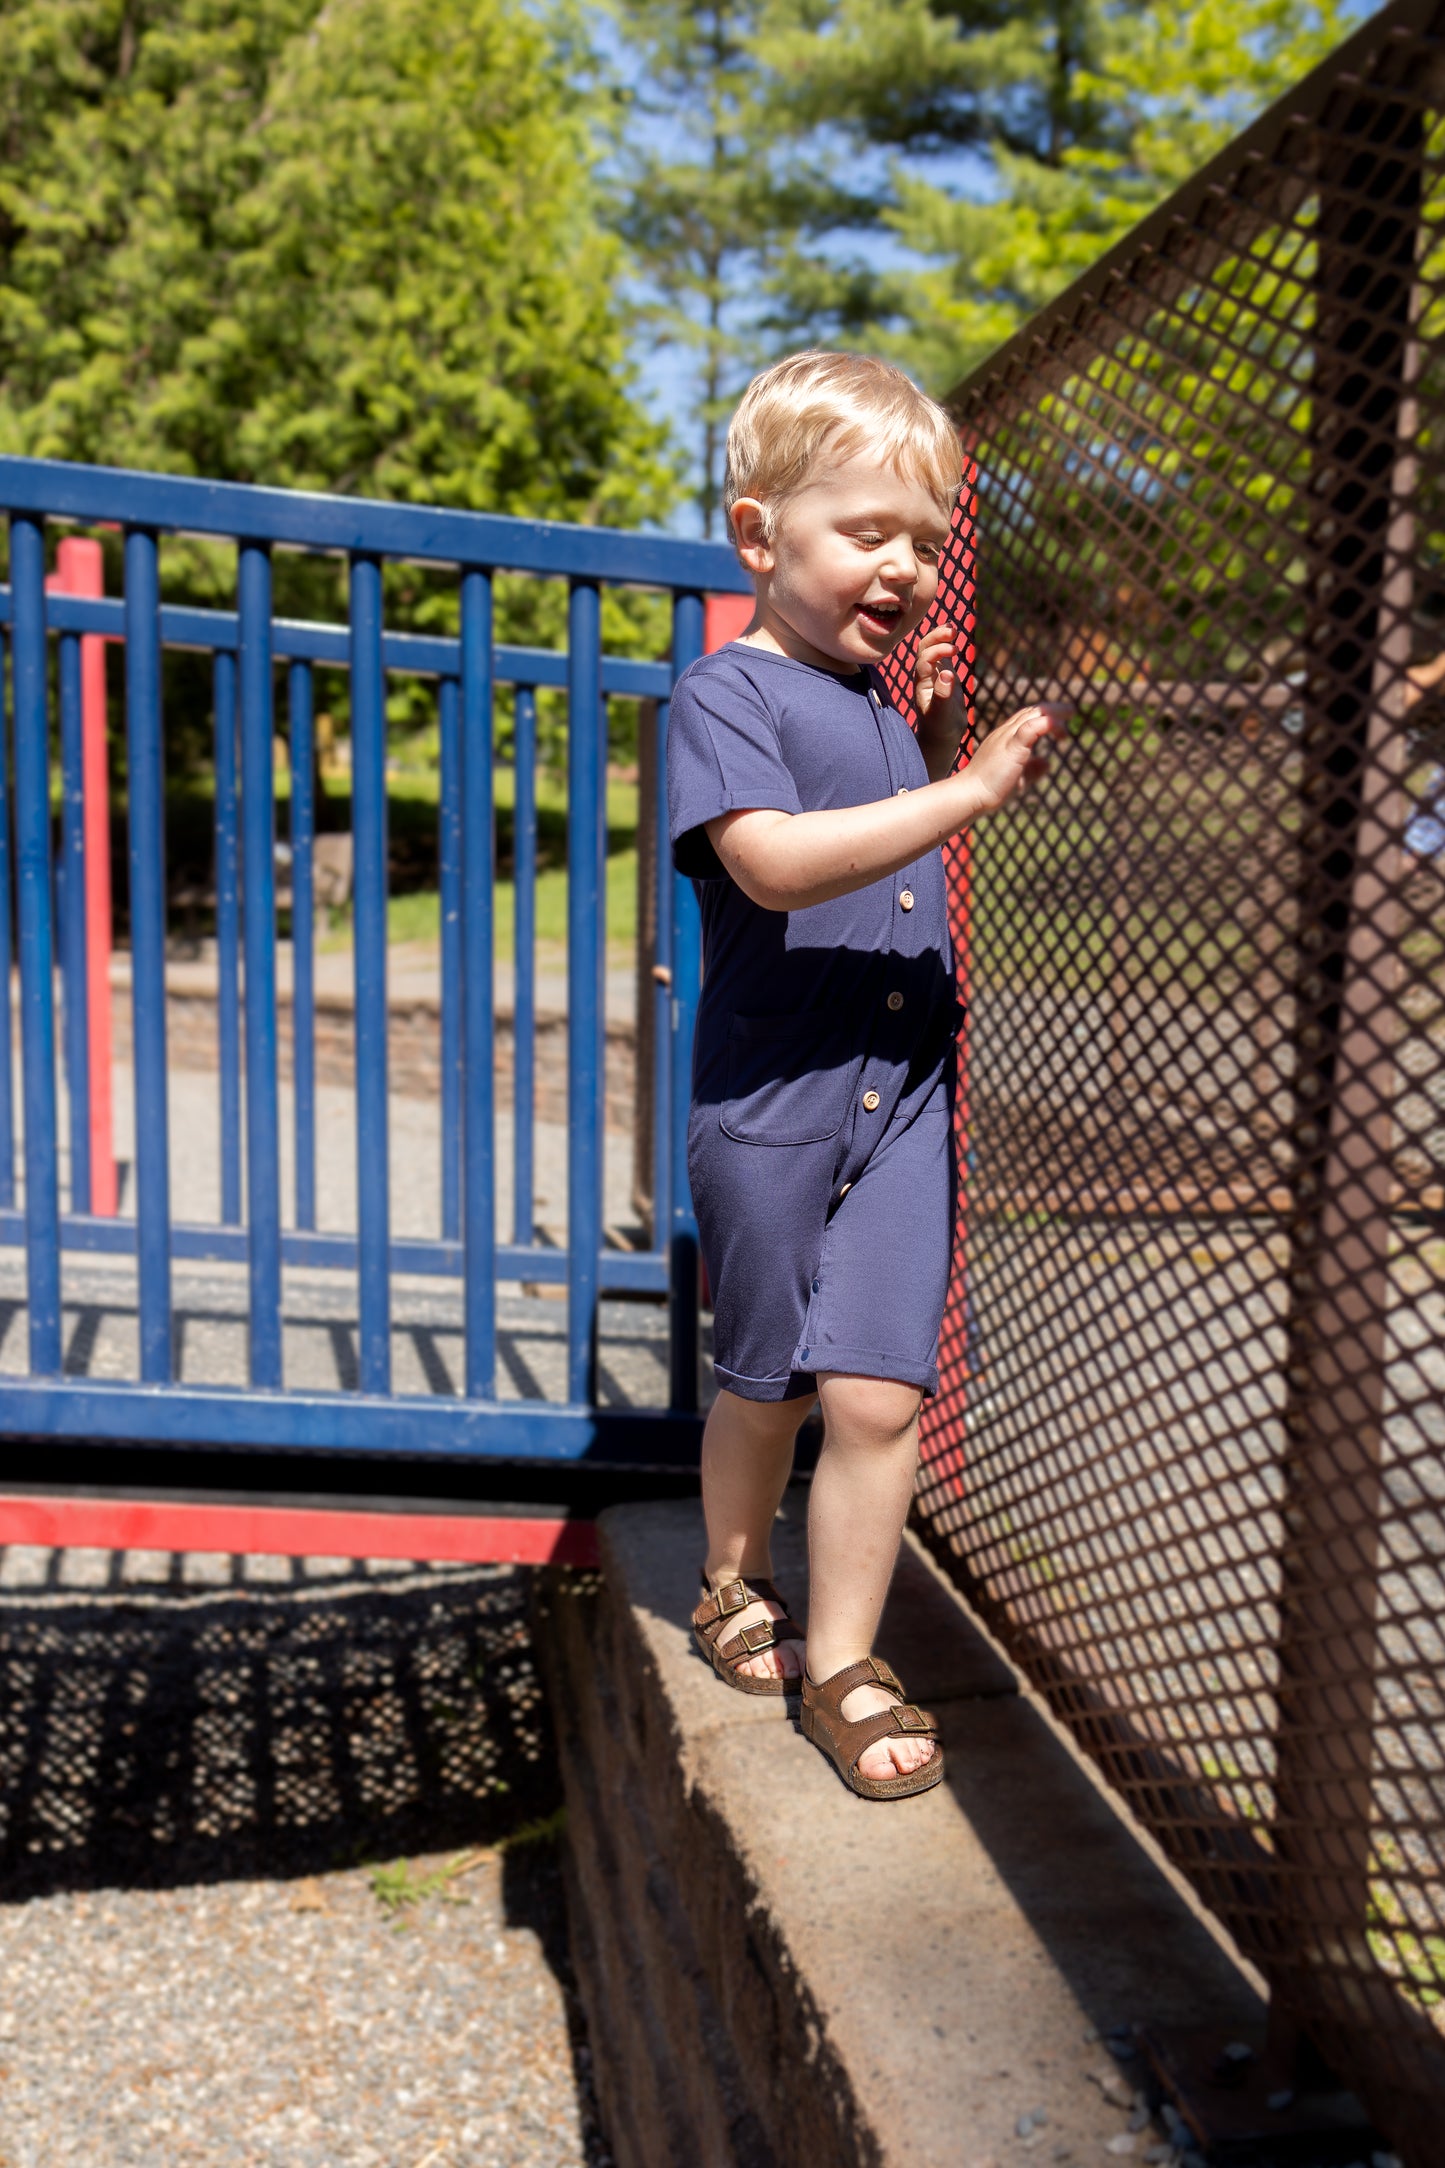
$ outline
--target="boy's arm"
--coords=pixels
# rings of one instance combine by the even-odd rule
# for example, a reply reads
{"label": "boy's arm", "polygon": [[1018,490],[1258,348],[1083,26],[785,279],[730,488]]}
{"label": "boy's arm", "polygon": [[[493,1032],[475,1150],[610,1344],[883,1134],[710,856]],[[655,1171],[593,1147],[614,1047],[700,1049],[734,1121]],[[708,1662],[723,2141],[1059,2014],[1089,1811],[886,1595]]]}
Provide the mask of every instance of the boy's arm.
{"label": "boy's arm", "polygon": [[1065,735],[1064,710],[1040,705],[1021,710],[992,732],[965,770],[891,798],[851,808],[795,814],[763,809],[730,811],[706,822],[707,833],[724,868],[748,897],[763,908],[790,912],[854,892],[910,864],[1003,803],[1043,773],[1047,742]]}

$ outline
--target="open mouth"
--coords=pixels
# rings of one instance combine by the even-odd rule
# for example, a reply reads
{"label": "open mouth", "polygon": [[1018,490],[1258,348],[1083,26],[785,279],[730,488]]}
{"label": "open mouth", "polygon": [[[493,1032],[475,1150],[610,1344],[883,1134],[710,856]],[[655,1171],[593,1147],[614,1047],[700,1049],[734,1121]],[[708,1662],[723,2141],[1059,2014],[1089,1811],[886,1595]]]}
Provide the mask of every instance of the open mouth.
{"label": "open mouth", "polygon": [[855,613],[860,623],[870,631],[890,638],[898,631],[904,616],[903,605],[899,602],[880,600],[872,600],[855,605]]}

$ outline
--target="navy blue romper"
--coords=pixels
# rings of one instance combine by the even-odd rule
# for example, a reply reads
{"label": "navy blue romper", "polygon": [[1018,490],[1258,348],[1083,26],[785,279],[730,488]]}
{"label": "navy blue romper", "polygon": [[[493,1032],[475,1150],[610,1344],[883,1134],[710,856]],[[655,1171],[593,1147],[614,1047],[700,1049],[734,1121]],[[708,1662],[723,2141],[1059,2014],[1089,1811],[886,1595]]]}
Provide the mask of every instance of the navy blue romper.
{"label": "navy blue romper", "polygon": [[671,832],[677,869],[694,879],[701,906],[705,968],[694,1050],[688,1172],[715,1305],[714,1362],[718,1384],[745,1398],[770,1402],[814,1393],[818,1370],[890,1378],[936,1392],[938,1340],[950,1272],[955,1188],[952,1133],[953,1044],[959,1020],[941,851],[847,896],[784,914],[755,905],[722,869],[703,824],[730,809],[846,809],[928,783],[917,740],[866,670],[849,679],[736,641],[686,669],[672,694],[667,753]]}

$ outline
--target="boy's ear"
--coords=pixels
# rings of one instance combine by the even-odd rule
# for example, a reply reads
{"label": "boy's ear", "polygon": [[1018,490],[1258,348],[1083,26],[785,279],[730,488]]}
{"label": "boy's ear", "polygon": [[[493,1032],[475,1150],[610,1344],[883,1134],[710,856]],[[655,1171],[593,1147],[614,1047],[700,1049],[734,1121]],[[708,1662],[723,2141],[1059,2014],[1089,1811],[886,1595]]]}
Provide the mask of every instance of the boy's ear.
{"label": "boy's ear", "polygon": [[773,548],[767,533],[768,522],[765,507],[760,500],[739,497],[729,509],[734,541],[738,556],[745,569],[754,574],[769,572],[773,566]]}

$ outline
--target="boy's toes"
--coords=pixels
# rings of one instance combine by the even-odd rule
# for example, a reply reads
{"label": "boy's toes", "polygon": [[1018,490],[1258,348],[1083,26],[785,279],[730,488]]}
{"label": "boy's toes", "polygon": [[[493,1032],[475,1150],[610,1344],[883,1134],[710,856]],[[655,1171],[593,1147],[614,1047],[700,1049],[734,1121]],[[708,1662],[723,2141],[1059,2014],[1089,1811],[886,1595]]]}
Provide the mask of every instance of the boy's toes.
{"label": "boy's toes", "polygon": [[737,1665],[737,1670],[745,1675],[759,1677],[781,1676],[792,1679],[801,1675],[802,1666],[795,1643],[783,1643],[762,1652],[758,1655]]}
{"label": "boy's toes", "polygon": [[891,1737],[876,1741],[860,1756],[859,1773],[869,1780],[885,1782],[896,1775],[909,1775],[932,1759],[935,1748],[932,1740]]}

